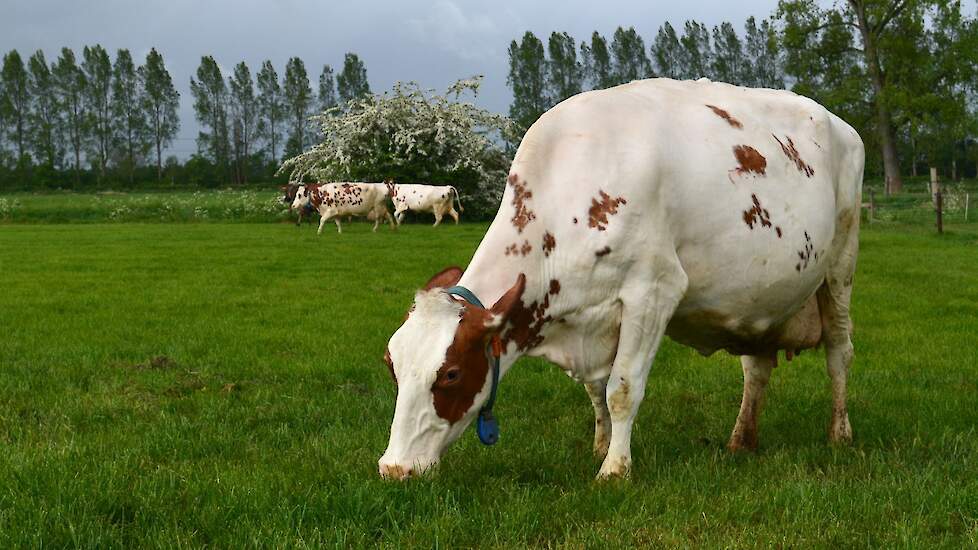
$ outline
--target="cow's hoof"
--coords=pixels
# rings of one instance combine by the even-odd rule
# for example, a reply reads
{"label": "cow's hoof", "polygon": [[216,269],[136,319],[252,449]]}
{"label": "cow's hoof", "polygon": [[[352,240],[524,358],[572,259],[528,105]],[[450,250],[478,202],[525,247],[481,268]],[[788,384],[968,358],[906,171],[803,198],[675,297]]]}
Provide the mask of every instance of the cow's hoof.
{"label": "cow's hoof", "polygon": [[846,445],[851,444],[853,438],[851,426],[847,414],[834,416],[829,432],[829,440],[832,445]]}
{"label": "cow's hoof", "polygon": [[756,427],[741,426],[739,425],[735,427],[726,447],[731,453],[744,452],[756,452],[759,444],[759,439]]}
{"label": "cow's hoof", "polygon": [[618,479],[625,479],[630,476],[631,468],[631,459],[623,456],[618,458],[606,457],[599,472],[595,478],[599,481],[611,480]]}

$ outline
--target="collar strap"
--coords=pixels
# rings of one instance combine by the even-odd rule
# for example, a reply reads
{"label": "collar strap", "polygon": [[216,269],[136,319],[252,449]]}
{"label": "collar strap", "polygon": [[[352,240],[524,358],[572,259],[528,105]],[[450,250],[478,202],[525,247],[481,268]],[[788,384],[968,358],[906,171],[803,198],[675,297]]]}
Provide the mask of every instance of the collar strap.
{"label": "collar strap", "polygon": [[[486,445],[493,445],[498,441],[499,433],[498,423],[491,411],[495,403],[500,374],[500,363],[501,347],[498,336],[494,335],[486,345],[486,354],[490,362],[492,370],[490,397],[480,410],[477,419],[477,434],[481,442]],[[481,301],[468,289],[462,286],[454,286],[445,290],[448,294],[458,296],[467,302],[480,308],[485,309]]]}

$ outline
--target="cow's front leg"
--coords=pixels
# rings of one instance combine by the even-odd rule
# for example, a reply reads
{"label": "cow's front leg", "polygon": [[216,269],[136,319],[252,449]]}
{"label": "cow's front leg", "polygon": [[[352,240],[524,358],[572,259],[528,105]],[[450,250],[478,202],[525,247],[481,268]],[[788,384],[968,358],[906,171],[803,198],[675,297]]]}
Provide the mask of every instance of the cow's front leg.
{"label": "cow's front leg", "polygon": [[400,226],[402,223],[405,215],[405,211],[402,210],[400,211],[395,212],[395,217],[397,225]]}
{"label": "cow's front leg", "polygon": [[744,384],[742,401],[739,413],[731,436],[727,446],[730,451],[749,450],[756,450],[758,445],[758,437],[757,420],[763,405],[765,389],[772,371],[776,364],[776,354],[767,356],[741,356],[744,378]]}
{"label": "cow's front leg", "polygon": [[372,229],[372,232],[376,232],[379,226],[379,224],[381,220],[381,216],[377,213],[375,213],[374,217],[375,223]]}
{"label": "cow's front leg", "polygon": [[[329,217],[328,215],[321,215],[319,226],[317,231],[317,235],[321,234],[324,226]],[[338,225],[338,220],[337,223]]]}
{"label": "cow's front leg", "polygon": [[597,477],[601,479],[628,476],[631,468],[631,455],[630,444],[633,425],[644,395],[647,377],[669,320],[686,289],[687,279],[676,259],[674,266],[660,266],[651,272],[648,277],[633,276],[636,285],[646,289],[633,289],[635,295],[622,297],[623,304],[618,349],[607,384],[606,393],[611,421],[611,438],[608,451]]}
{"label": "cow's front leg", "polygon": [[334,220],[335,226],[336,224],[338,234],[342,234],[342,229],[341,225],[340,218],[338,215]]}
{"label": "cow's front leg", "polygon": [[596,456],[603,459],[607,455],[611,437],[611,419],[606,398],[606,379],[593,382],[585,382],[585,387],[593,405],[595,416],[595,425],[593,450]]}

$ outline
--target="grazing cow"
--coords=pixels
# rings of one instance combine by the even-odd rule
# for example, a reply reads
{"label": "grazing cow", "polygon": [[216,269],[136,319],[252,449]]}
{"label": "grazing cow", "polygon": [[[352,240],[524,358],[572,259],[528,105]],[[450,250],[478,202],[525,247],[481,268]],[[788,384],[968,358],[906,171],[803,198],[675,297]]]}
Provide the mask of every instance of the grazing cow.
{"label": "grazing cow", "polygon": [[[459,221],[459,212],[465,211],[463,210],[457,190],[452,186],[434,186],[418,184],[396,184],[389,180],[385,182],[388,186],[394,207],[394,215],[398,225],[402,223],[405,211],[424,212],[429,212],[435,215],[435,226],[439,225],[444,215],[448,215],[452,217],[457,225]],[[458,203],[458,211],[453,207],[456,202]]]}
{"label": "grazing cow", "polygon": [[743,399],[728,446],[732,450],[757,448],[757,419],[766,385],[781,349],[788,355],[823,343],[834,400],[829,439],[839,443],[852,439],[846,404],[847,375],[852,358],[849,309],[856,259],[864,149],[858,134],[846,123],[811,100],[786,91],[744,88],[718,83],[651,79],[575,96],[545,113],[526,133],[512,163],[500,209],[465,271],[451,267],[434,276],[416,296],[406,320],[390,339],[385,359],[398,387],[389,444],[378,465],[382,476],[401,479],[431,467],[477,415],[480,440],[494,442],[492,410],[498,382],[520,356],[543,356],[584,384],[595,411],[594,451],[604,458],[598,478],[624,476],[631,470],[631,432],[656,352],[664,335],[708,355],[720,349],[740,356],[744,376]]}
{"label": "grazing cow", "polygon": [[[292,204],[301,185],[294,183],[290,183],[279,188],[283,193],[281,200],[283,204],[288,205],[290,210],[292,210]],[[304,207],[300,208],[297,212],[297,219],[296,226],[300,227],[304,215],[311,214],[314,210],[311,204],[307,202]]]}
{"label": "grazing cow", "polygon": [[292,204],[292,208],[301,208],[310,203],[319,213],[321,217],[317,234],[321,234],[324,224],[328,219],[333,218],[339,233],[342,232],[339,216],[364,216],[375,221],[373,231],[376,231],[382,218],[388,221],[393,230],[395,223],[386,205],[388,197],[388,187],[383,183],[329,183],[327,184],[313,184],[300,186]]}

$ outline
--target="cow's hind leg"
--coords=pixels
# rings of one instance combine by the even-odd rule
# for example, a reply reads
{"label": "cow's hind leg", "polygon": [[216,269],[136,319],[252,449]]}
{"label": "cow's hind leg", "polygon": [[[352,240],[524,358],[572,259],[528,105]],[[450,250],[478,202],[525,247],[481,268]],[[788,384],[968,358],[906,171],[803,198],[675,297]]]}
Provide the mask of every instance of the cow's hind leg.
{"label": "cow's hind leg", "polygon": [[607,403],[606,392],[607,383],[605,379],[593,382],[585,382],[585,387],[593,405],[595,416],[595,425],[593,449],[596,456],[603,458],[607,455],[609,447],[611,435],[611,418]]}
{"label": "cow's hind leg", "polygon": [[453,207],[449,210],[448,214],[453,218],[455,224],[459,224],[459,215],[455,210]]}
{"label": "cow's hind leg", "polygon": [[854,215],[840,221],[840,226],[849,232],[841,237],[844,241],[835,264],[829,268],[825,281],[816,294],[822,325],[822,336],[826,351],[827,372],[830,378],[833,396],[832,418],[829,430],[829,440],[833,443],[849,443],[852,438],[852,431],[848,416],[847,405],[847,378],[854,354],[854,350],[851,338],[851,322],[849,311],[858,245],[858,216]]}
{"label": "cow's hind leg", "polygon": [[647,377],[669,320],[686,290],[688,280],[677,259],[657,258],[660,264],[650,268],[647,276],[633,275],[634,287],[625,288],[621,296],[622,308],[618,347],[607,385],[606,392],[611,421],[611,437],[608,453],[599,471],[598,478],[624,477],[629,474],[631,466],[631,454],[630,445],[632,428],[644,395]]}
{"label": "cow's hind leg", "polygon": [[758,442],[757,420],[763,405],[765,388],[770,378],[771,372],[776,365],[776,355],[768,356],[741,356],[744,378],[743,398],[737,420],[728,444],[728,449],[732,451],[745,450],[756,450]]}
{"label": "cow's hind leg", "polygon": [[435,211],[435,222],[432,227],[437,227],[440,223],[443,217],[440,211]]}

